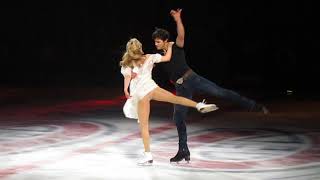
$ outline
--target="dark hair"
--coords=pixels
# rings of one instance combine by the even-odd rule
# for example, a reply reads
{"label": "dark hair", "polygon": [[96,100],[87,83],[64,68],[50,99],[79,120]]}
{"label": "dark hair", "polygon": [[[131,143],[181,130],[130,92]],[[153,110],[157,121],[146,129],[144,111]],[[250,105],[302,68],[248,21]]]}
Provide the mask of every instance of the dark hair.
{"label": "dark hair", "polygon": [[152,34],[152,38],[154,41],[157,37],[158,38],[164,41],[169,39],[170,38],[170,34],[167,30],[159,28],[156,28],[154,32]]}

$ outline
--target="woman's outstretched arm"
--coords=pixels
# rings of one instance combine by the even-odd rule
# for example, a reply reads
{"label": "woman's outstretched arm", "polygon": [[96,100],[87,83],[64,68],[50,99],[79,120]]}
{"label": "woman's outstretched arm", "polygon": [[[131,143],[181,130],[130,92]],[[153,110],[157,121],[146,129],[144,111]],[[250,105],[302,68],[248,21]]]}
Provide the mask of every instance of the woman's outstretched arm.
{"label": "woman's outstretched arm", "polygon": [[174,43],[175,42],[168,42],[168,47],[167,51],[165,55],[161,57],[161,62],[166,62],[170,61],[172,54],[172,47]]}

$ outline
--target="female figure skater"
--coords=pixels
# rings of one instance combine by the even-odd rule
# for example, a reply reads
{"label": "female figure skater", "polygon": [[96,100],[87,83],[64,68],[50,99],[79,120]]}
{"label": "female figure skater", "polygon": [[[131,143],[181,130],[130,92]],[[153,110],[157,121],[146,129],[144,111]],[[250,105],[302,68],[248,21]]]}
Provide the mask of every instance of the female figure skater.
{"label": "female figure skater", "polygon": [[189,99],[179,96],[177,96],[159,87],[152,78],[152,70],[155,63],[166,62],[171,60],[172,48],[173,42],[167,42],[166,45],[168,47],[164,56],[157,54],[144,54],[141,43],[136,38],[132,38],[127,43],[125,52],[120,63],[122,73],[124,77],[124,92],[127,100],[123,108],[125,116],[129,118],[138,119],[140,127],[141,135],[144,147],[144,153],[142,158],[138,161],[138,165],[152,165],[153,159],[150,149],[149,124],[150,101],[153,100],[172,103],[186,106],[196,108],[199,112],[204,113],[210,112],[219,109],[215,104],[206,104],[202,102],[197,103]]}

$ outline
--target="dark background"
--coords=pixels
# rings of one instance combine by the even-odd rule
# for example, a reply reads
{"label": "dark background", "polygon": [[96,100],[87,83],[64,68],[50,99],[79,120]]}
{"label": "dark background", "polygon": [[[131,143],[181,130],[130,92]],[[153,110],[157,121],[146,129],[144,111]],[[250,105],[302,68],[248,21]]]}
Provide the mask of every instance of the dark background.
{"label": "dark background", "polygon": [[[183,9],[182,16],[186,31],[186,39],[185,48],[189,65],[199,74],[227,88],[242,91],[253,91],[265,94],[285,94],[289,90],[306,97],[313,97],[319,90],[318,67],[316,62],[319,58],[318,53],[318,41],[316,37],[319,32],[316,28],[318,20],[314,14],[318,10],[312,1],[208,1],[174,1],[155,0],[151,1],[121,1],[77,2],[65,1],[61,3],[37,2],[26,2],[11,6],[1,7],[0,15],[1,19],[0,40],[0,87],[117,87],[122,88],[123,81],[118,64],[126,44],[130,37],[136,37],[142,41],[145,52],[152,53],[154,49],[151,35],[155,27],[161,27],[170,30],[173,41],[176,34],[175,24],[169,14],[170,9],[179,7]],[[160,69],[156,67],[154,71],[154,79],[162,86],[170,88],[166,75],[162,74]]]}

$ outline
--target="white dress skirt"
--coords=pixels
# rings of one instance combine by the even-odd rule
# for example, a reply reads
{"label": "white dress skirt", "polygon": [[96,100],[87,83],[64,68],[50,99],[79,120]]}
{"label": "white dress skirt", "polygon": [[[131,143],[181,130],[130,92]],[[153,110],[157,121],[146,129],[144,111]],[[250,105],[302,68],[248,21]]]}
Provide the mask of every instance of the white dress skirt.
{"label": "white dress skirt", "polygon": [[159,86],[153,81],[152,76],[152,71],[154,64],[154,63],[158,63],[161,62],[161,55],[159,54],[152,54],[145,60],[144,64],[139,67],[129,68],[131,67],[123,67],[121,68],[121,72],[124,76],[129,75],[130,77],[132,72],[137,73],[136,77],[131,80],[129,88],[130,88],[130,94],[131,98],[127,99],[123,108],[123,110],[125,117],[134,119],[138,119],[138,101],[153,90]]}

